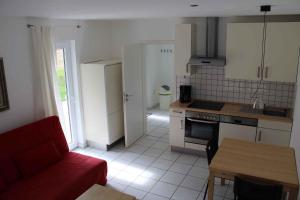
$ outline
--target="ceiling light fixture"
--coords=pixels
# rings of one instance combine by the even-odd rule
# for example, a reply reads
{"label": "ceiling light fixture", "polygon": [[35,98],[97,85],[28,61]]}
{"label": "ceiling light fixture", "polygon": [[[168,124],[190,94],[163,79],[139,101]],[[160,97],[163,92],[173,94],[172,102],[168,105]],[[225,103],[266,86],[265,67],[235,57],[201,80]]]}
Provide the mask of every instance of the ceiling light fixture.
{"label": "ceiling light fixture", "polygon": [[[271,5],[262,5],[261,7],[260,5],[260,10],[263,14],[263,28],[262,33],[261,52],[261,63],[260,74],[263,74],[265,66],[265,59],[267,35],[267,23],[268,25],[267,18],[267,13],[271,11]],[[254,107],[255,109],[258,98],[259,98],[257,94],[261,87],[261,84],[263,80],[263,75],[261,75],[260,81],[257,87],[257,88],[253,94],[251,98],[251,99],[255,98],[255,100],[253,104],[253,109]],[[264,106],[260,106],[258,107],[262,107]]]}

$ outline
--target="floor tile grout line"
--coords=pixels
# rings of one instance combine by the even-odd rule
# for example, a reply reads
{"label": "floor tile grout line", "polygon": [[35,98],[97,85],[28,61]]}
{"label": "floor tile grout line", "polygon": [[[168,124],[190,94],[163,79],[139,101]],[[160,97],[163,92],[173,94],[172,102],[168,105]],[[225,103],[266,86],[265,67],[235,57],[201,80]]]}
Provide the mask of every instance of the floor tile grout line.
{"label": "floor tile grout line", "polygon": [[[117,182],[114,175],[108,182],[116,181],[116,183],[124,186],[123,191],[127,190],[130,187],[136,190],[144,193],[143,199],[149,194],[153,194],[165,198],[165,196],[155,194],[151,192],[155,185],[160,182],[169,184],[174,186],[175,190],[172,195],[169,199],[172,199],[177,190],[181,187],[187,189],[192,190],[199,193],[197,199],[201,195],[206,184],[204,183],[200,191],[195,189],[187,187],[182,185],[185,179],[190,176],[190,177],[200,179],[206,182],[207,178],[200,177],[189,174],[194,167],[198,167],[208,171],[208,169],[201,164],[197,166],[198,160],[205,158],[202,156],[198,156],[193,163],[177,162],[180,157],[187,154],[179,153],[176,159],[172,159],[164,158],[163,155],[167,152],[173,152],[168,148],[159,148],[153,147],[157,142],[168,143],[169,132],[164,133],[160,136],[151,135],[147,132],[137,141],[132,145],[140,145],[143,150],[142,152],[138,152],[135,150],[131,151],[126,148],[121,147],[115,148],[122,153],[120,153],[112,159],[109,160],[109,163],[120,159],[121,155],[126,152],[137,154],[138,156],[133,159],[129,161],[124,159],[129,162],[125,164],[128,165],[123,169],[119,169],[113,168],[117,171],[120,172],[127,168],[130,165],[134,164],[138,164],[143,165],[142,163],[136,162],[141,156],[147,156],[152,158],[152,161],[145,165],[141,173],[139,173],[133,181],[130,181],[125,184]],[[139,188],[135,188],[133,184],[136,179],[141,178],[139,177],[150,179],[156,182],[147,190],[148,191]],[[165,182],[161,179],[169,172],[177,174],[183,175],[183,179],[176,185]],[[162,170],[163,172],[158,179],[153,179],[150,177],[143,176],[141,175],[151,167],[157,169]],[[182,173],[177,171],[170,170],[175,163],[182,164],[190,166],[190,169],[186,173]],[[152,167],[153,163],[159,159],[165,160],[171,162],[170,166],[163,169],[155,167]],[[152,156],[143,154],[151,148],[160,150],[160,153]],[[157,124],[153,130],[157,130],[158,128],[169,129],[165,126],[170,122],[163,122]],[[154,140],[151,145],[146,145],[138,143],[138,141],[144,139]],[[228,193],[229,187],[228,183],[225,190],[224,195],[214,194],[220,197],[225,200]],[[106,153],[102,150],[100,154],[97,151],[97,157],[102,157],[100,156]]]}

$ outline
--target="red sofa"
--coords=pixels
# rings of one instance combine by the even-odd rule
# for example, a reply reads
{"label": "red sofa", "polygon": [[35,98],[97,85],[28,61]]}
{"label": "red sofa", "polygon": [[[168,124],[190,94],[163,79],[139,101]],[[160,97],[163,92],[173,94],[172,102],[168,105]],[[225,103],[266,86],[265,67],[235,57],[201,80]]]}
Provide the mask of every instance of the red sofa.
{"label": "red sofa", "polygon": [[106,161],[68,151],[69,150],[58,117],[53,116],[25,126],[0,134],[0,199],[17,200],[70,200],[75,199],[79,196],[94,184],[106,185],[107,165]]}

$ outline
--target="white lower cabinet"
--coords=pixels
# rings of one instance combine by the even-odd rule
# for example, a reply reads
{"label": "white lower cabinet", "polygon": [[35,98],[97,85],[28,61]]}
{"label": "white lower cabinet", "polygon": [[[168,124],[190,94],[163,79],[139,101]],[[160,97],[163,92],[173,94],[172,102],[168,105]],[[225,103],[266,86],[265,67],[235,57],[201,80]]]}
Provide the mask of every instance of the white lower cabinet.
{"label": "white lower cabinet", "polygon": [[265,120],[258,120],[258,127],[247,126],[243,126],[234,124],[224,123],[220,123],[219,136],[219,146],[225,137],[230,138],[250,141],[253,142],[265,144],[269,144],[285,146],[289,146],[290,142],[292,124],[288,122],[280,122]]}
{"label": "white lower cabinet", "polygon": [[255,142],[256,134],[256,127],[240,125],[233,124],[227,123],[220,123],[219,132],[219,145],[221,144],[223,139],[226,138],[230,138],[243,140]]}
{"label": "white lower cabinet", "polygon": [[256,142],[260,143],[278,145],[285,146],[289,146],[290,142],[292,123],[288,122],[282,122],[266,120],[259,120],[258,122],[258,126]]}
{"label": "white lower cabinet", "polygon": [[185,122],[185,112],[183,111],[171,110],[170,117],[170,144],[173,146],[180,147],[184,147],[184,140]]}
{"label": "white lower cabinet", "polygon": [[289,146],[290,140],[290,131],[280,130],[269,129],[263,128],[258,128],[257,131],[257,137],[256,142],[258,143],[269,144],[285,146]]}

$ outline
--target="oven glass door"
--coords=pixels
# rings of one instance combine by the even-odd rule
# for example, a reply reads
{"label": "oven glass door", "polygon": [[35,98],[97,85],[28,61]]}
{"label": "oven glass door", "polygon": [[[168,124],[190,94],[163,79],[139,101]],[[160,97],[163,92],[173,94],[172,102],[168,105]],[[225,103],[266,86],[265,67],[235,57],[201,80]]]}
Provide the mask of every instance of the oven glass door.
{"label": "oven glass door", "polygon": [[[188,138],[196,139],[195,142],[197,139],[202,140],[207,140],[216,139],[218,138],[219,127],[219,122],[210,121],[194,119],[192,118],[186,118],[185,121],[185,137]],[[216,137],[218,137],[217,138],[213,138]]]}

